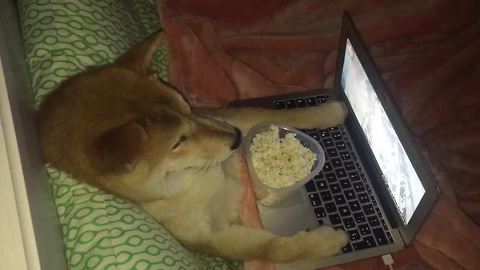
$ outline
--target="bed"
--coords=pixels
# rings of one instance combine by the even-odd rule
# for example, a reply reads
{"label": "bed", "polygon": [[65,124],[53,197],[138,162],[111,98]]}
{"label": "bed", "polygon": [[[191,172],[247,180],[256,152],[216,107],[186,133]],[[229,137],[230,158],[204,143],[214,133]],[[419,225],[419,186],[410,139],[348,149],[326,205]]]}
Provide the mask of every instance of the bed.
{"label": "bed", "polygon": [[[193,2],[189,1],[92,1],[20,0],[7,2],[2,10],[1,58],[6,91],[2,97],[10,102],[2,105],[2,124],[6,138],[15,137],[15,149],[21,154],[17,158],[7,151],[10,164],[17,162],[21,173],[16,177],[15,166],[10,166],[10,184],[13,191],[12,208],[16,207],[20,238],[26,269],[249,269],[272,269],[269,264],[233,262],[188,251],[139,208],[126,201],[81,183],[54,168],[44,168],[39,158],[35,135],[34,111],[45,95],[54,89],[62,80],[91,66],[109,63],[130,46],[163,26],[167,35],[168,54],[165,45],[156,54],[154,66],[161,79],[169,81],[182,92],[192,105],[199,107],[219,107],[235,100],[332,86],[337,44],[342,12],[348,10],[356,23],[388,85],[390,91],[417,140],[442,192],[442,196],[411,247],[394,255],[396,269],[476,269],[480,263],[480,108],[480,67],[480,4],[475,1],[433,1],[418,3],[414,1],[318,1],[290,0],[254,2],[214,1]],[[380,257],[332,268],[333,269],[383,269]],[[246,204],[246,222],[253,226],[259,226],[251,201]],[[2,249],[9,250],[4,240]]]}

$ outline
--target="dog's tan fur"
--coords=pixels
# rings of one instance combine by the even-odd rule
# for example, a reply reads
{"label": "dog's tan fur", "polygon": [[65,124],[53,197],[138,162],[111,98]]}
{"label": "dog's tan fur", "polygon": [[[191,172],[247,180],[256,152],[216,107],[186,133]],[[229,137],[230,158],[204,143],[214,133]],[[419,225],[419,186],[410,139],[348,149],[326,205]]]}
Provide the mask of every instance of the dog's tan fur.
{"label": "dog's tan fur", "polygon": [[287,112],[250,108],[210,110],[193,110],[174,89],[147,74],[149,63],[156,48],[163,39],[162,32],[136,45],[111,65],[95,68],[70,78],[45,99],[39,113],[40,141],[45,162],[70,173],[75,177],[107,191],[126,198],[138,204],[148,212],[183,244],[189,248],[228,258],[243,260],[264,259],[274,262],[285,262],[302,259],[316,259],[337,253],[347,240],[345,233],[324,227],[308,232],[301,232],[289,237],[275,235],[269,232],[240,225],[239,212],[243,190],[239,180],[238,155],[232,148],[239,138],[236,126],[245,134],[253,124],[265,121],[277,122],[301,128],[330,127],[343,122],[347,113],[341,103],[333,102],[317,107],[294,109]]}

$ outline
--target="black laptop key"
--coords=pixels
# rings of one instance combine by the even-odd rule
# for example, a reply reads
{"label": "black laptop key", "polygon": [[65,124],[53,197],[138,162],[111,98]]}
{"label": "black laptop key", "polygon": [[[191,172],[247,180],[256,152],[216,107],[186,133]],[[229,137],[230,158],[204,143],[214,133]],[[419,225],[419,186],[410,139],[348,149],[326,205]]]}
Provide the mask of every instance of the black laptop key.
{"label": "black laptop key", "polygon": [[346,202],[345,198],[343,194],[338,194],[334,196],[334,200],[337,205],[341,205],[346,203]]}
{"label": "black laptop key", "polygon": [[352,158],[351,157],[351,156],[349,152],[343,151],[344,152],[340,152],[340,156],[342,159],[342,160],[346,161]]}
{"label": "black laptop key", "polygon": [[285,108],[286,105],[285,104],[283,101],[278,101],[274,103],[275,108],[277,109],[281,109]]}
{"label": "black laptop key", "polygon": [[333,194],[337,194],[341,192],[342,192],[342,191],[339,184],[335,183],[334,184],[330,184],[330,189]]}
{"label": "black laptop key", "polygon": [[350,243],[349,243],[344,247],[342,248],[342,252],[345,253],[349,253],[353,251],[353,249]]}
{"label": "black laptop key", "polygon": [[342,140],[343,138],[342,134],[340,132],[336,131],[334,132],[331,133],[331,134],[334,139],[334,140],[338,141],[336,140]]}
{"label": "black laptop key", "polygon": [[328,97],[329,96],[318,96],[316,97],[317,101],[318,104],[325,103],[327,101]]}
{"label": "black laptop key", "polygon": [[325,180],[321,180],[319,181],[315,181],[316,186],[319,191],[326,190],[328,189],[328,186],[326,181]]}
{"label": "black laptop key", "polygon": [[375,214],[375,212],[374,207],[370,204],[365,205],[363,206],[363,210],[366,215],[371,215]]}
{"label": "black laptop key", "polygon": [[334,145],[333,140],[329,138],[327,138],[323,140],[324,147],[333,147]]}
{"label": "black laptop key", "polygon": [[358,170],[361,171],[362,170],[361,166],[359,162],[353,162],[355,163]]}
{"label": "black laptop key", "polygon": [[324,208],[322,207],[316,207],[315,209],[314,207],[314,212],[317,218],[320,219],[326,217],[326,212]]}
{"label": "black laptop key", "polygon": [[348,171],[356,170],[356,167],[353,162],[349,161],[348,161],[344,163],[345,167]]}
{"label": "black laptop key", "polygon": [[286,107],[289,108],[293,108],[297,107],[294,105],[296,105],[294,100],[288,100],[284,103],[286,103]]}
{"label": "black laptop key", "polygon": [[342,150],[347,150],[347,147],[345,142],[341,141],[340,142],[336,142],[335,144],[337,148],[337,149]]}
{"label": "black laptop key", "polygon": [[356,198],[355,194],[353,190],[349,189],[350,190],[346,190],[345,189],[344,194],[347,199],[348,200],[352,200]]}
{"label": "black laptop key", "polygon": [[336,182],[337,180],[337,178],[333,172],[331,173],[326,173],[325,175],[325,179],[329,182]]}
{"label": "black laptop key", "polygon": [[343,223],[345,227],[345,228],[350,229],[355,227],[355,222],[353,218],[352,217],[348,217],[343,219]]}
{"label": "black laptop key", "polygon": [[348,207],[349,206],[344,205],[346,206],[340,206],[338,207],[338,211],[342,217],[345,217],[350,215],[351,213]]}
{"label": "black laptop key", "polygon": [[320,137],[322,138],[326,138],[330,136],[330,133],[326,130],[321,130],[319,133]]}
{"label": "black laptop key", "polygon": [[392,236],[390,232],[389,233],[387,230],[386,235],[390,243],[393,243],[394,241]]}
{"label": "black laptop key", "polygon": [[338,156],[338,153],[336,149],[334,148],[329,148],[327,149],[326,150],[327,155],[329,158],[333,158]]}
{"label": "black laptop key", "polygon": [[375,196],[370,196],[370,199],[373,205],[373,206],[377,206],[378,204],[375,198],[373,197]]}
{"label": "black laptop key", "polygon": [[329,219],[330,219],[332,225],[342,224],[340,223],[342,222],[340,216],[337,214],[331,214],[333,215],[329,215]]}
{"label": "black laptop key", "polygon": [[[358,193],[357,196],[358,199],[362,204],[370,202],[370,200],[369,196],[365,193]],[[354,186],[355,188],[355,185]]]}
{"label": "black laptop key", "polygon": [[357,223],[362,223],[366,222],[366,220],[365,215],[361,212],[357,212],[359,213],[354,213],[353,215],[356,222]]}
{"label": "black laptop key", "polygon": [[356,172],[351,172],[350,171],[349,176],[352,182],[353,181],[359,181],[360,179],[360,177],[358,173]]}
{"label": "black laptop key", "polygon": [[372,228],[373,234],[376,240],[379,245],[384,245],[388,244],[388,241],[386,236],[384,232],[381,228],[374,228],[373,230]]}
{"label": "black laptop key", "polygon": [[368,223],[369,223],[371,227],[375,227],[380,225],[380,223],[379,219],[375,216],[369,216],[367,217]]}
{"label": "black laptop key", "polygon": [[333,170],[332,166],[329,162],[325,162],[325,164],[323,168],[323,171],[328,172]]}
{"label": "black laptop key", "polygon": [[361,238],[359,233],[358,230],[354,229],[355,230],[350,230],[346,232],[349,234],[349,237],[351,241],[356,241],[360,239]]}
{"label": "black laptop key", "polygon": [[383,218],[383,216],[379,208],[377,207],[375,207],[375,210],[379,218]]}
{"label": "black laptop key", "polygon": [[332,200],[332,196],[330,192],[328,191],[322,191],[324,192],[320,192],[320,196],[322,200],[322,201],[326,202],[324,201],[330,201]]}
{"label": "black laptop key", "polygon": [[371,230],[369,226],[370,225],[364,224],[360,225],[359,224],[358,228],[360,232],[361,235],[367,235],[371,234]]}
{"label": "black laptop key", "polygon": [[367,243],[364,242],[366,241],[362,241],[354,243],[353,242],[353,246],[354,250],[359,250],[368,249],[369,247]]}
{"label": "black laptop key", "polygon": [[365,191],[365,188],[362,182],[354,182],[353,185],[354,189],[356,192],[360,192]]}
{"label": "black laptop key", "polygon": [[358,201],[354,200],[356,201],[350,201],[348,204],[352,212],[353,210],[353,212],[361,210],[361,207]]}
{"label": "black laptop key", "polygon": [[341,169],[336,169],[335,172],[338,178],[344,178],[346,177],[346,173],[344,169],[343,168]]}
{"label": "black laptop key", "polygon": [[340,186],[344,189],[346,189],[351,187],[351,184],[349,180],[347,179],[341,179],[339,180]]}
{"label": "black laptop key", "polygon": [[388,227],[384,219],[381,219],[381,222],[384,230],[388,231]]}
{"label": "black laptop key", "polygon": [[297,107],[305,107],[306,105],[305,101],[302,99],[297,99],[296,102]]}
{"label": "black laptop key", "polygon": [[318,206],[322,205],[321,204],[321,200],[319,195],[315,193],[308,195],[311,203],[313,207]]}
{"label": "black laptop key", "polygon": [[335,204],[332,202],[327,203],[325,204],[325,208],[327,212],[328,213],[332,213],[337,212],[337,210]]}
{"label": "black laptop key", "polygon": [[363,238],[363,242],[367,245],[367,248],[372,248],[377,246],[376,242],[375,241],[373,236],[367,236]]}
{"label": "black laptop key", "polygon": [[324,177],[324,175],[322,171],[321,171],[316,175],[313,177],[316,179],[323,179]]}
{"label": "black laptop key", "polygon": [[369,195],[372,195],[373,193],[370,186],[368,185],[366,185],[366,190]]}
{"label": "black laptop key", "polygon": [[307,184],[305,184],[305,188],[307,191],[307,192],[311,193],[309,192],[314,192],[316,191],[315,184],[313,180],[309,180],[311,181],[307,182]]}
{"label": "black laptop key", "polygon": [[306,99],[308,105],[311,106],[316,106],[317,104],[314,97],[310,97]]}
{"label": "black laptop key", "polygon": [[330,159],[333,166],[334,167],[336,168],[344,166],[343,165],[343,164],[340,158],[333,158],[331,159]]}
{"label": "black laptop key", "polygon": [[312,138],[319,142],[320,142],[320,138],[318,134],[314,133],[310,134],[309,134]]}

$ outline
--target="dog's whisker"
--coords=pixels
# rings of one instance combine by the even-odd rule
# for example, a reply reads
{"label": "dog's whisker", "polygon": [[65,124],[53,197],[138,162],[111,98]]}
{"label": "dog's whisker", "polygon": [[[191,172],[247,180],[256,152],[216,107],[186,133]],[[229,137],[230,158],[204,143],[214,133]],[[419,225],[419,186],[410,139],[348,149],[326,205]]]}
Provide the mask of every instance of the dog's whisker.
{"label": "dog's whisker", "polygon": [[211,167],[213,163],[213,161],[209,161],[206,165],[205,168],[204,173],[207,173]]}

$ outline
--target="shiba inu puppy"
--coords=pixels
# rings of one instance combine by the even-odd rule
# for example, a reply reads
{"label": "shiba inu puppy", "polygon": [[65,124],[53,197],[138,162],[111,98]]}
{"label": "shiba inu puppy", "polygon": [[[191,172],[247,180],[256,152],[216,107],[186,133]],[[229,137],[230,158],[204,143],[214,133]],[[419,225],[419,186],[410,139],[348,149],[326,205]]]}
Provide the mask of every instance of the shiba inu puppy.
{"label": "shiba inu puppy", "polygon": [[255,124],[266,121],[281,123],[299,128],[330,127],[342,123],[347,115],[343,105],[337,102],[328,103],[318,107],[292,109],[287,112],[255,108],[230,108],[214,110],[193,110],[177,91],[168,85],[149,75],[147,71],[153,54],[163,38],[163,32],[159,33],[136,45],[112,64],[88,70],[69,79],[46,98],[39,111],[39,133],[44,161],[69,173],[76,178],[137,203],[160,223],[178,240],[188,248],[227,258],[239,260],[263,259],[273,262],[286,262],[303,259],[315,259],[336,254],[347,242],[347,235],[342,231],[336,231],[329,227],[323,227],[307,232],[300,232],[292,236],[279,236],[263,230],[240,225],[239,211],[243,189],[239,174],[239,155],[236,150],[240,146],[242,137]]}

